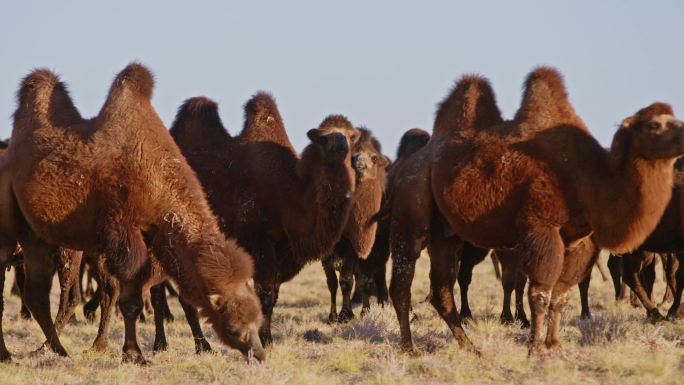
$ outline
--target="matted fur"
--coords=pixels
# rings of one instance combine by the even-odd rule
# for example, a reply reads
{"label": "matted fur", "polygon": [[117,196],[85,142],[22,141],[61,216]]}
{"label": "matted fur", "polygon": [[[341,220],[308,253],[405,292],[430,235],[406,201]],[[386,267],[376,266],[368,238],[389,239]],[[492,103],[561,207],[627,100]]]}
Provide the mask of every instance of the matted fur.
{"label": "matted fur", "polygon": [[[14,115],[14,127],[6,161],[2,165],[2,204],[12,206],[13,194],[26,222],[37,236],[50,244],[82,250],[105,253],[109,265],[121,280],[134,279],[146,261],[147,249],[143,234],[153,234],[152,246],[164,268],[180,286],[182,296],[195,307],[204,308],[218,332],[228,327],[258,326],[261,320],[257,317],[239,326],[230,324],[230,315],[215,307],[211,297],[228,298],[235,285],[245,285],[252,272],[252,259],[221,233],[215,216],[211,213],[202,187],[150,103],[154,81],[151,72],[140,64],[132,63],[115,77],[105,103],[97,116],[89,120],[82,119],[57,75],[45,70],[36,70],[24,79],[18,94],[18,107]],[[8,220],[8,212],[3,212],[2,232],[15,232],[17,219]],[[11,195],[3,193],[9,188]]]}
{"label": "matted fur", "polygon": [[[684,152],[684,130],[680,121],[675,121],[661,131],[650,131],[644,122],[631,118],[618,131],[611,152],[621,160],[611,162],[611,156],[590,134],[570,104],[561,76],[555,70],[543,67],[535,70],[528,76],[520,109],[513,120],[485,129],[476,129],[477,120],[499,120],[501,116],[475,117],[458,121],[465,126],[452,126],[442,141],[432,140],[409,159],[399,172],[393,184],[391,243],[395,264],[392,295],[402,325],[402,343],[411,346],[406,297],[411,278],[404,272],[410,271],[419,250],[427,244],[432,245],[431,258],[437,269],[449,269],[448,244],[453,247],[463,240],[484,248],[515,248],[522,259],[521,264],[530,281],[530,300],[533,311],[533,335],[531,351],[540,347],[540,331],[550,302],[552,311],[547,346],[556,346],[561,314],[570,286],[578,283],[573,269],[563,270],[563,249],[592,234],[601,247],[617,250],[630,250],[639,245],[654,228],[670,197],[673,160]],[[462,116],[471,103],[457,87],[439,107],[453,110],[439,112],[435,127],[442,127],[439,116]],[[452,278],[438,275],[430,278],[445,295],[432,300],[444,318],[454,306],[446,286]],[[456,317],[446,319],[459,342],[471,347],[460,327],[460,320]],[[660,103],[646,109],[668,112]],[[498,111],[494,105],[478,111]],[[494,98],[481,98],[483,102],[494,102]],[[636,116],[649,115],[640,111]]]}
{"label": "matted fur", "polygon": [[[203,120],[214,114],[179,114],[171,129],[171,133],[203,184],[213,210],[220,216],[222,229],[226,234],[237,238],[239,244],[255,256],[255,283],[260,292],[266,320],[261,335],[266,342],[270,340],[270,316],[280,283],[289,280],[308,262],[319,259],[330,252],[342,233],[352,206],[355,181],[349,150],[360,133],[341,115],[332,115],[325,119],[318,128],[308,131],[311,142],[298,157],[288,138],[277,105],[270,95],[260,92],[245,104],[245,122],[240,136],[231,137],[221,125],[222,135],[203,136],[204,127],[218,124],[216,119]],[[330,146],[335,144],[335,138],[342,139],[348,148],[344,154],[336,155],[329,151]],[[179,110],[192,112],[183,105]],[[206,108],[217,108],[205,103]]]}

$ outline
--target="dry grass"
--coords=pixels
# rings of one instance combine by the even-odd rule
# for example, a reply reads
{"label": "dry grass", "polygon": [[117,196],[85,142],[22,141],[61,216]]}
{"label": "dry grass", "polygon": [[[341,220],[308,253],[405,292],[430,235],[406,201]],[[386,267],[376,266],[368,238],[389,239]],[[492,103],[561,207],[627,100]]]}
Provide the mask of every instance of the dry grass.
{"label": "dry grass", "polygon": [[[525,344],[527,333],[516,326],[501,326],[498,321],[501,303],[501,289],[493,274],[491,262],[477,266],[471,290],[471,304],[476,320],[465,328],[483,354],[482,360],[459,350],[446,328],[429,304],[421,303],[414,306],[418,318],[412,325],[417,346],[424,352],[416,356],[400,353],[397,348],[398,327],[392,307],[374,308],[368,316],[345,325],[327,325],[328,296],[323,273],[319,264],[310,265],[293,281],[283,286],[274,319],[275,345],[269,349],[266,364],[248,366],[239,354],[222,346],[206,327],[216,354],[195,355],[193,341],[178,304],[173,298],[170,303],[177,320],[167,327],[170,351],[153,356],[150,351],[154,335],[152,322],[141,324],[139,334],[143,348],[154,364],[145,368],[120,364],[120,344],[122,340],[122,322],[116,321],[112,331],[110,347],[106,354],[94,355],[81,353],[92,343],[97,326],[84,323],[80,307],[77,323],[67,326],[62,341],[72,357],[66,359],[50,354],[31,356],[29,352],[39,346],[41,333],[34,321],[23,321],[18,316],[19,305],[16,297],[9,297],[9,283],[5,289],[7,303],[4,320],[7,344],[15,356],[15,364],[0,364],[0,384],[216,384],[220,383],[263,384],[339,384],[356,383],[371,384],[498,383],[669,384],[684,383],[683,323],[656,325],[645,322],[645,313],[626,304],[614,304],[611,285],[595,273],[590,294],[594,320],[579,321],[579,295],[574,295],[564,320],[562,353],[558,357],[543,359],[528,359]],[[428,261],[425,256],[419,260],[414,285],[414,301],[424,299],[427,293]],[[661,295],[665,287],[659,279],[656,294]],[[57,294],[53,292],[52,301],[57,302]]]}

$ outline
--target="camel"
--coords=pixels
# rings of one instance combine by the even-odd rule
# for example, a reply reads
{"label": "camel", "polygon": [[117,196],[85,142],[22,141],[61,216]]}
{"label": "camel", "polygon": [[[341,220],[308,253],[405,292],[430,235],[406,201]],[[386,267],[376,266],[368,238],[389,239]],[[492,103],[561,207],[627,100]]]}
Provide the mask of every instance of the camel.
{"label": "camel", "polygon": [[264,92],[255,95],[245,105],[245,122],[241,133],[234,137],[227,132],[220,120],[216,103],[206,98],[191,98],[181,106],[171,130],[172,135],[203,184],[213,211],[218,215],[224,233],[237,239],[239,244],[255,257],[254,286],[261,302],[264,321],[259,334],[264,345],[272,343],[271,320],[281,284],[291,279],[308,263],[330,254],[341,236],[352,208],[356,177],[351,161],[351,149],[361,135],[345,116],[331,115],[325,118],[319,126],[306,132],[310,142],[299,156],[290,142],[274,99]]}
{"label": "camel", "polygon": [[[629,287],[639,300],[646,310],[648,319],[657,322],[666,319],[675,320],[678,316],[684,282],[684,228],[684,217],[682,213],[682,200],[684,193],[682,181],[678,181],[672,189],[672,197],[662,215],[658,216],[659,222],[653,231],[637,250],[625,253],[618,259],[613,256],[609,265],[616,290],[616,300],[620,289],[620,278]],[[666,268],[666,278],[667,286],[673,295],[673,301],[665,318],[659,311],[652,297],[652,291],[655,278],[655,265],[656,253],[667,254],[671,253],[675,255],[662,259]]]}
{"label": "camel", "polygon": [[122,284],[119,306],[124,319],[125,331],[122,360],[139,364],[147,363],[137,342],[136,323],[142,307],[142,284],[140,272],[147,261],[148,244],[171,278],[178,283],[183,298],[194,307],[201,309],[222,341],[247,357],[263,360],[265,355],[257,333],[262,318],[258,300],[248,281],[253,272],[253,259],[232,239],[227,239],[221,232],[199,182],[150,103],[154,82],[153,77],[148,68],[133,62],[119,73],[114,80],[104,105],[97,116],[89,120],[83,119],[73,104],[64,85],[54,73],[43,69],[32,71],[21,83],[10,146],[0,163],[0,256],[21,244],[25,257],[27,272],[25,288],[28,306],[46,336],[50,349],[65,357],[67,353],[60,342],[50,316],[49,305],[49,259],[59,247],[104,254],[108,268]]}
{"label": "camel", "polygon": [[[591,135],[569,102],[562,77],[554,68],[540,67],[531,72],[526,79],[521,106],[512,120],[504,122],[496,103],[494,93],[486,79],[476,75],[464,76],[439,106],[430,143],[414,154],[392,185],[391,249],[394,263],[389,292],[400,323],[402,348],[413,351],[409,320],[410,288],[419,251],[427,244],[431,262],[432,304],[450,328],[460,347],[478,352],[463,330],[452,292],[458,269],[458,250],[464,240],[482,248],[513,248],[519,253],[522,271],[529,277],[528,300],[532,309],[530,355],[560,347],[559,331],[562,311],[567,301],[569,289],[580,281],[591,261],[564,260],[565,251],[592,234],[600,247],[619,252],[635,249],[655,227],[671,196],[672,164],[684,151],[684,124],[673,116],[672,107],[663,103],[654,103],[624,120],[614,137],[610,151],[606,151]],[[547,313],[551,317],[545,342],[542,330]]]}
{"label": "camel", "polygon": [[[345,322],[354,318],[351,299],[352,289],[359,261],[366,259],[372,250],[376,238],[377,222],[371,220],[374,214],[379,211],[387,180],[387,173],[386,168],[389,163],[389,159],[383,155],[380,144],[367,128],[358,128],[361,136],[352,149],[353,155],[352,160],[356,175],[356,188],[354,194],[354,203],[348,220],[341,238],[335,246],[333,253],[321,259],[331,297],[331,309],[329,315],[329,322]],[[335,270],[339,270],[339,285],[342,295],[342,307],[338,316],[336,302],[338,279]],[[357,278],[357,286],[361,282]]]}
{"label": "camel", "polygon": [[[370,220],[378,223],[375,240],[372,248],[367,258],[358,261],[358,270],[356,278],[356,286],[354,298],[358,296],[362,305],[362,314],[370,310],[370,296],[375,294],[381,307],[388,299],[388,291],[385,278],[386,270],[386,265],[390,257],[389,244],[389,217],[387,212],[380,212]],[[389,189],[397,171],[408,157],[426,144],[429,140],[431,134],[419,128],[413,128],[406,131],[400,139],[395,160],[387,168],[387,179],[385,192],[383,196],[381,208],[386,211],[388,197],[392,195]]]}

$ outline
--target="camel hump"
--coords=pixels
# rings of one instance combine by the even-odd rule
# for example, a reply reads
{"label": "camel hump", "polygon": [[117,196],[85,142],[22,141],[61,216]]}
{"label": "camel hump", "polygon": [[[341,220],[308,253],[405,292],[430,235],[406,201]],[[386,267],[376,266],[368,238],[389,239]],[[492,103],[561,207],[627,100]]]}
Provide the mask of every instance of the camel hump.
{"label": "camel hump", "polygon": [[244,108],[244,124],[243,129],[240,135],[241,139],[248,142],[273,142],[288,147],[293,148],[289,139],[275,100],[271,94],[261,91],[256,94],[245,103]]}
{"label": "camel hump", "polygon": [[402,159],[407,157],[414,153],[421,148],[425,146],[428,142],[430,138],[430,134],[426,131],[419,128],[412,128],[405,132],[402,136],[397,150],[397,154],[396,159]]}
{"label": "camel hump", "polygon": [[150,70],[140,63],[133,62],[128,65],[120,72],[118,73],[113,82],[110,91],[108,101],[114,101],[121,98],[125,98],[129,95],[133,95],[149,101],[151,99],[154,86],[154,78]]}
{"label": "camel hump", "polygon": [[74,105],[70,97],[66,86],[55,73],[46,69],[36,69],[29,74],[22,80],[20,88],[17,95],[18,107],[14,117],[17,118],[24,112],[34,115],[44,123],[49,122],[56,125],[68,125],[80,121],[81,117]]}
{"label": "camel hump", "polygon": [[583,125],[576,113],[569,100],[563,77],[557,69],[549,66],[539,66],[529,73],[525,81],[521,106],[515,117],[515,121],[526,124],[526,128],[533,131],[539,131],[559,124],[572,123]]}
{"label": "camel hump", "polygon": [[503,121],[496,100],[494,92],[488,80],[480,75],[473,74],[464,76],[458,81],[453,89],[445,99],[439,104],[432,137],[438,138],[452,134],[456,132],[463,134],[499,124]]}
{"label": "camel hump", "polygon": [[172,136],[182,149],[188,146],[192,146],[208,144],[221,143],[221,139],[225,139],[230,137],[223,125],[219,115],[218,106],[216,102],[209,98],[205,97],[194,97],[184,101],[179,108],[170,130]]}

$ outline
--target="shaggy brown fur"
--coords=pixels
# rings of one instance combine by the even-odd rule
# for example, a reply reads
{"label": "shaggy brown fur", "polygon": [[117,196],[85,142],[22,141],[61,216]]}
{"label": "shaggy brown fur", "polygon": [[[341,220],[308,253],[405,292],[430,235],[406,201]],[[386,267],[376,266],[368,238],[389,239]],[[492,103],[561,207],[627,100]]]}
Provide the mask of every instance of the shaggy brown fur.
{"label": "shaggy brown fur", "polygon": [[251,258],[232,240],[226,240],[210,210],[200,184],[151,105],[150,100],[154,81],[150,72],[140,64],[131,64],[117,75],[104,105],[96,118],[84,120],[74,106],[63,83],[49,70],[36,70],[26,77],[21,84],[10,145],[1,164],[0,206],[0,231],[20,242],[24,250],[28,272],[26,286],[27,303],[55,352],[66,355],[54,329],[47,308],[50,276],[44,271],[45,258],[53,253],[57,246],[105,254],[108,266],[122,282],[120,304],[126,327],[123,355],[124,361],[145,362],[136,340],[135,324],[142,307],[142,284],[139,273],[147,260],[147,244],[151,246],[166,271],[179,285],[183,298],[196,307],[201,308],[223,342],[247,354],[263,360],[264,352],[256,334],[261,321],[259,302],[247,282],[253,271]]}
{"label": "shaggy brown fur", "polygon": [[[329,316],[329,322],[345,322],[355,317],[352,310],[351,294],[354,281],[354,276],[358,268],[358,261],[366,259],[371,251],[375,241],[377,228],[377,222],[371,220],[374,214],[379,211],[387,180],[387,173],[386,168],[389,163],[389,159],[383,155],[380,143],[372,135],[370,131],[364,128],[358,128],[362,135],[353,148],[352,162],[356,173],[356,189],[354,193],[354,203],[341,239],[335,246],[333,253],[321,259],[331,297],[331,308]],[[342,295],[342,308],[338,316],[336,305],[336,299],[338,284],[338,279],[335,270],[340,271],[339,284]]]}
{"label": "shaggy brown fur", "polygon": [[[487,80],[477,77],[465,77],[446,100],[462,94],[461,101],[441,103],[435,124],[441,131],[404,166],[393,187],[391,241],[394,264],[390,292],[400,321],[403,347],[413,348],[409,325],[410,287],[418,252],[427,243],[431,258],[432,303],[449,326],[460,345],[475,350],[460,326],[461,321],[454,304],[452,289],[457,273],[456,251],[463,240],[485,248],[515,248],[522,258],[521,267],[530,279],[529,300],[532,308],[531,353],[540,350],[544,344],[542,330],[547,311],[551,310],[546,345],[550,349],[559,345],[560,316],[566,302],[569,288],[583,277],[574,269],[564,273],[564,250],[593,233],[599,246],[614,250],[629,250],[638,246],[654,228],[671,195],[672,165],[677,157],[684,154],[684,131],[682,123],[671,116],[669,106],[657,102],[625,120],[616,134],[609,154],[590,134],[568,101],[560,75],[548,68],[540,68],[529,75],[520,111],[512,121],[503,124]],[[477,116],[478,111],[493,111],[490,116]],[[625,213],[618,220],[614,212]],[[471,108],[483,104],[490,107]]]}
{"label": "shaggy brown fur", "polygon": [[223,127],[214,103],[205,98],[196,98],[186,101],[180,108],[172,128],[171,133],[203,184],[213,210],[221,219],[221,227],[227,235],[238,238],[239,244],[255,256],[255,287],[261,301],[264,320],[260,335],[264,344],[272,341],[270,327],[271,317],[281,283],[293,278],[305,264],[329,254],[340,238],[353,204],[353,196],[355,189],[355,173],[352,167],[350,149],[359,138],[359,131],[344,117],[337,115],[328,116],[317,129],[308,130],[307,135],[311,141],[299,157],[289,141],[280,115],[272,96],[259,92],[245,106],[245,122],[241,135],[232,138]]}

